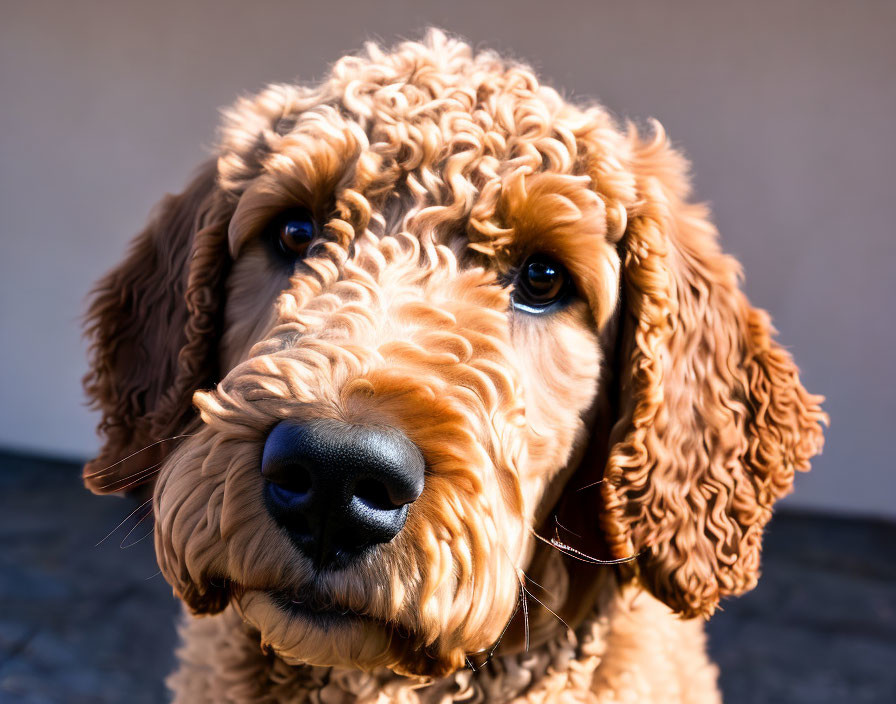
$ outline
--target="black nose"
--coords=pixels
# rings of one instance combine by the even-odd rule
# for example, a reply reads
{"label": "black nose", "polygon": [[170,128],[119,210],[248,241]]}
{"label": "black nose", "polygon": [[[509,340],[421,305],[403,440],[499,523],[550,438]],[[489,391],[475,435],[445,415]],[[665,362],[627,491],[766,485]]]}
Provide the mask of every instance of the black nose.
{"label": "black nose", "polygon": [[288,531],[294,543],[319,567],[341,567],[372,545],[391,541],[404,526],[409,505],[421,495],[424,483],[424,461],[418,448],[398,430],[351,425],[331,419],[320,419],[308,422],[282,421],[269,434],[264,447],[261,471],[265,479],[264,495],[267,508],[274,519]]}

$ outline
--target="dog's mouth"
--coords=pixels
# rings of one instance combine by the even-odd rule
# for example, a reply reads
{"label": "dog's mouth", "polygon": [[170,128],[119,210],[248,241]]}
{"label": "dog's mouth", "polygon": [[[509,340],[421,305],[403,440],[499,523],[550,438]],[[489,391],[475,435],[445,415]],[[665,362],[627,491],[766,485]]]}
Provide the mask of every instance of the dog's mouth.
{"label": "dog's mouth", "polygon": [[399,674],[417,677],[442,676],[457,668],[458,663],[450,661],[425,646],[422,636],[399,621],[383,618],[346,605],[311,587],[300,589],[237,589],[234,601],[243,617],[260,632],[263,649],[270,648],[289,664],[348,667],[370,670],[385,666]]}
{"label": "dog's mouth", "polygon": [[281,590],[269,590],[267,594],[278,609],[289,617],[302,619],[322,628],[328,628],[338,624],[348,624],[352,623],[373,625],[386,628],[395,629],[399,624],[378,619],[367,614],[325,598],[313,592],[279,589]]}
{"label": "dog's mouth", "polygon": [[325,632],[329,632],[335,629],[360,629],[367,632],[374,630],[381,631],[392,643],[401,642],[409,646],[419,641],[418,634],[403,624],[395,620],[382,618],[352,607],[311,589],[305,588],[300,590],[290,589],[272,589],[267,591],[266,595],[280,613],[287,617],[289,621],[296,621],[315,629]]}

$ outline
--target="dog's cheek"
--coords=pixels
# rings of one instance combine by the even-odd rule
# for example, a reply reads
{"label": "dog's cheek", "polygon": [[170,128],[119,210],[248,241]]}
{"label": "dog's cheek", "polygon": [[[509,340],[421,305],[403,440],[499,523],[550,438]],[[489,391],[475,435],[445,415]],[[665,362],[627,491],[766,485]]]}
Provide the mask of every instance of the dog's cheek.
{"label": "dog's cheek", "polygon": [[583,419],[592,405],[597,392],[602,358],[598,337],[584,304],[574,304],[567,309],[550,316],[520,316],[513,328],[513,343],[518,356],[524,388],[526,423],[528,438],[526,457],[521,463],[520,474],[527,506],[532,507],[538,504],[543,489],[567,464],[582,437]]}
{"label": "dog's cheek", "polygon": [[253,345],[266,337],[277,320],[277,298],[290,285],[289,270],[283,267],[272,266],[271,258],[261,241],[247,244],[232,267],[227,283],[224,330],[219,349],[220,371],[225,374],[247,358]]}
{"label": "dog's cheek", "polygon": [[[282,574],[269,566],[287,563],[279,559],[283,550],[272,550],[271,546],[280,546],[261,504],[257,473],[259,444],[257,439],[229,437],[227,433],[207,425],[190,437],[164,467],[159,479],[154,497],[156,554],[162,573],[182,599],[197,613],[213,613],[224,608],[229,600],[233,586],[250,587],[273,571],[282,579]],[[280,582],[267,580],[266,587]]]}
{"label": "dog's cheek", "polygon": [[[426,492],[414,505],[402,540],[406,549],[400,552],[406,557],[390,559],[391,568],[407,576],[404,581],[393,583],[390,592],[394,598],[401,592],[400,617],[439,660],[453,660],[458,653],[478,651],[489,647],[498,637],[516,605],[519,593],[518,568],[520,547],[525,544],[525,520],[519,511],[507,506],[491,459],[483,449],[466,443],[468,453],[454,458],[455,466],[446,461],[437,466],[436,474],[429,478]],[[465,447],[462,438],[452,444],[457,448]]]}
{"label": "dog's cheek", "polygon": [[[221,610],[226,604],[228,598],[217,516],[220,516],[221,482],[203,474],[203,460],[209,449],[208,443],[200,440],[183,446],[168,462],[160,475],[154,495],[155,533],[155,544],[158,563],[165,578],[190,608],[197,613],[211,613]],[[216,582],[213,575],[222,576]]]}

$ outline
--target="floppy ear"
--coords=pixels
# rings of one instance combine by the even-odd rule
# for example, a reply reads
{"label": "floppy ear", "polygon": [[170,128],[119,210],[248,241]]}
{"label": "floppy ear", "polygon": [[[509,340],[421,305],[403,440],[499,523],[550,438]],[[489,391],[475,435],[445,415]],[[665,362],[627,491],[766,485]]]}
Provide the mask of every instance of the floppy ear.
{"label": "floppy ear", "polygon": [[84,466],[84,482],[95,494],[130,490],[152,479],[159,465],[193,415],[191,400],[194,390],[215,380],[220,291],[229,261],[226,240],[230,208],[216,184],[217,170],[214,161],[204,165],[184,193],[163,199],[145,230],[135,239],[126,259],[95,286],[86,320],[86,333],[90,341],[90,369],[83,381],[92,405],[103,413],[97,430],[104,442],[98,456]]}
{"label": "floppy ear", "polygon": [[602,517],[604,534],[614,558],[636,555],[641,581],[660,599],[685,616],[710,615],[721,597],[752,589],[758,576],[761,535],[775,500],[791,491],[795,471],[809,469],[809,459],[823,447],[820,423],[828,422],[819,405],[823,398],[806,393],[790,354],[771,339],[775,331],[766,312],[751,307],[738,287],[740,268],[734,259],[722,253],[705,207],[685,202],[689,192],[686,161],[670,147],[659,124],[652,140],[642,142],[634,130],[630,131],[639,200],[631,211],[621,247],[623,286],[617,366],[619,390],[618,420],[610,433],[609,455],[601,487],[605,508]]}

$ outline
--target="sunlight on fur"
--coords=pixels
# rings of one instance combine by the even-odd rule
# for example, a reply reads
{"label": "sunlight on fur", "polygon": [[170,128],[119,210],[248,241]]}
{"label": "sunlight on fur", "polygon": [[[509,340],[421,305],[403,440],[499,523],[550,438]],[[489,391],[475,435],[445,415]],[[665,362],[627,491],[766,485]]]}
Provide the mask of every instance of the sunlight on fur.
{"label": "sunlight on fur", "polygon": [[[575,106],[539,82],[530,69],[431,30],[424,40],[342,58],[318,86],[274,85],[227,110],[216,153],[183,194],[164,199],[123,263],[97,285],[88,318],[92,365],[85,387],[102,414],[103,450],[85,469],[85,484],[98,494],[152,488],[157,556],[164,576],[187,606],[179,668],[170,681],[178,702],[506,701],[717,702],[716,673],[705,652],[702,622],[725,596],[740,594],[757,583],[761,534],[774,504],[822,446],[820,397],[805,392],[765,313],[752,308],[738,288],[739,266],[721,251],[705,207],[689,201],[688,165],[655,122],[645,131],[619,126],[601,106]],[[269,433],[279,422],[310,423],[323,419],[354,427],[395,430],[420,450],[426,479],[399,532],[340,568],[322,569],[271,514],[260,469]],[[287,262],[271,248],[271,224],[298,207],[317,228],[305,251]],[[536,254],[569,278],[551,305],[526,304],[521,279]]]}

